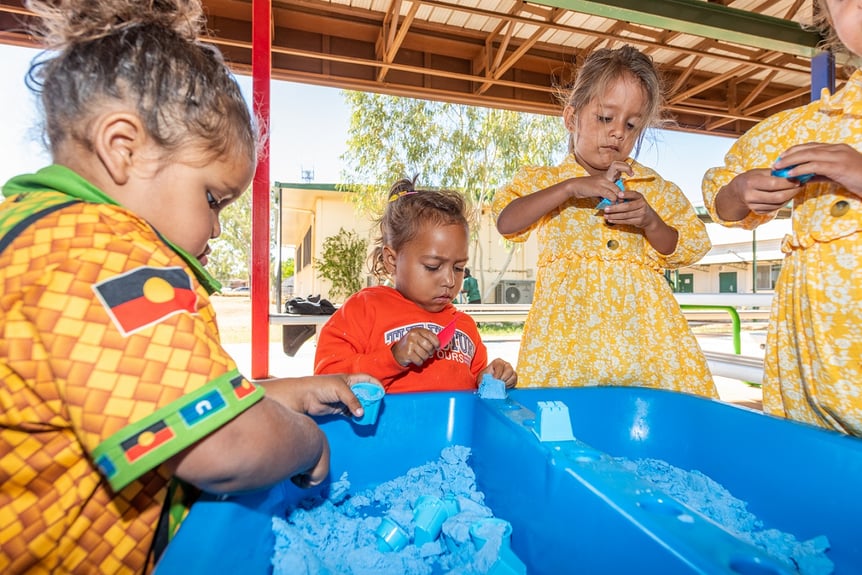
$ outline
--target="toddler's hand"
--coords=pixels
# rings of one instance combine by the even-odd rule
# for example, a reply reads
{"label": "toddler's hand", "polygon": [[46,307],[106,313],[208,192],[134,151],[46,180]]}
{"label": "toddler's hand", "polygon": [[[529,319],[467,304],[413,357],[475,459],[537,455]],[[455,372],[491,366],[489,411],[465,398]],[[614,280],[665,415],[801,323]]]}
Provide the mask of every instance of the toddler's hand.
{"label": "toddler's hand", "polygon": [[629,190],[620,193],[621,198],[626,201],[606,207],[603,211],[606,222],[613,225],[626,225],[641,229],[646,229],[657,224],[662,222],[661,218],[652,208],[642,194],[636,191]]}
{"label": "toddler's hand", "polygon": [[361,404],[349,387],[355,383],[366,382],[380,383],[377,379],[365,374],[336,374],[332,375],[322,375],[300,378],[273,380],[263,383],[267,391],[267,396],[294,410],[314,416],[350,413],[358,417],[362,417],[363,411]]}
{"label": "toddler's hand", "polygon": [[421,366],[432,356],[439,347],[439,340],[436,334],[425,328],[414,328],[392,346],[392,352],[394,357],[398,364],[405,367],[411,365]]}
{"label": "toddler's hand", "polygon": [[[797,194],[802,191],[802,187],[797,183],[782,177],[773,176],[770,169],[754,169],[738,175],[728,184],[727,191],[750,211],[756,214],[766,214],[774,212],[784,206]],[[718,213],[724,217],[720,209]],[[728,218],[734,220],[740,218]]]}
{"label": "toddler's hand", "polygon": [[517,375],[513,367],[507,362],[499,358],[496,358],[490,362],[488,366],[483,371],[481,375],[486,373],[491,375],[491,376],[504,382],[507,389],[514,388],[517,383]]}
{"label": "toddler's hand", "polygon": [[846,144],[832,144],[812,142],[793,146],[784,152],[773,166],[774,170],[794,166],[794,175],[813,174],[817,177],[832,180],[858,196],[862,196],[862,154],[852,147]]}
{"label": "toddler's hand", "polygon": [[601,175],[572,178],[566,181],[569,196],[573,199],[596,198],[600,200],[605,199],[612,203],[614,203],[622,199],[622,193],[620,189],[612,180],[608,180],[606,176]]}
{"label": "toddler's hand", "polygon": [[622,161],[613,161],[611,164],[605,174],[605,176],[609,181],[614,182],[621,178],[624,174],[631,177],[634,173],[630,165]]}
{"label": "toddler's hand", "polygon": [[330,462],[330,450],[328,442],[325,435],[323,435],[323,448],[320,457],[314,467],[307,471],[291,477],[291,482],[301,488],[307,488],[316,486],[323,482],[329,474]]}

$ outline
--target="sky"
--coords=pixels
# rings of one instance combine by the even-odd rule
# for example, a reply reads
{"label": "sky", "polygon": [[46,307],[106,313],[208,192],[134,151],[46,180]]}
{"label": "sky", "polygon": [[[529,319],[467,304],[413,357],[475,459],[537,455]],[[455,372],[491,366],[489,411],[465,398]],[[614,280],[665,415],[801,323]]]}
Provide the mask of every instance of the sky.
{"label": "sky", "polygon": [[[294,183],[303,181],[303,172],[313,171],[315,183],[338,184],[341,168],[340,157],[346,149],[349,110],[339,89],[277,81],[273,81],[271,89],[271,107],[270,178],[274,181]],[[50,157],[41,145],[38,114],[33,96],[26,87],[25,76],[31,60],[38,52],[32,49],[0,45],[0,77],[6,78],[6,84],[0,92],[0,108],[5,116],[0,134],[0,184],[16,174],[34,171],[50,163]],[[638,159],[678,185],[694,205],[703,205],[700,186],[704,172],[711,167],[722,165],[725,154],[734,141],[729,138],[672,131],[655,132],[655,141],[645,143]],[[750,239],[750,233],[709,225],[709,230],[713,243],[723,243]],[[246,98],[250,101],[251,77],[237,76]],[[759,238],[771,237],[769,230],[764,228],[765,233],[758,233]],[[785,226],[779,224],[776,237],[783,235]]]}

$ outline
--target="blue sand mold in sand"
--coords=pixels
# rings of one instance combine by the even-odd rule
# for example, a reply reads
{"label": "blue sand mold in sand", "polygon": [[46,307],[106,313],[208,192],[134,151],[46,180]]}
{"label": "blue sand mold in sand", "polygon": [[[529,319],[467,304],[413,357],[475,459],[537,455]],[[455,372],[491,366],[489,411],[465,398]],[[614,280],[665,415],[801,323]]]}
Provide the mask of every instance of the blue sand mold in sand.
{"label": "blue sand mold in sand", "polygon": [[[477,490],[474,472],[467,462],[471,449],[453,445],[442,450],[439,460],[415,467],[402,476],[355,494],[350,494],[346,474],[332,484],[325,500],[305,501],[288,513],[287,518],[273,517],[273,528],[276,541],[272,559],[274,575],[285,575],[293,573],[363,575],[458,573],[464,575],[487,573],[497,559],[502,541],[476,549],[468,530],[477,520],[494,516],[484,502],[484,494]],[[747,504],[735,498],[723,487],[698,471],[684,471],[660,460],[648,459],[633,461],[618,457],[619,463],[670,496],[719,524],[730,533],[759,547],[805,575],[829,575],[835,568],[825,554],[829,545],[824,535],[801,543],[793,535],[773,529],[765,529],[761,521],[746,509]],[[440,538],[420,547],[410,544],[398,552],[379,552],[375,532],[384,516],[396,521],[409,533],[413,532],[413,506],[421,495],[456,496],[461,511],[445,520]]]}

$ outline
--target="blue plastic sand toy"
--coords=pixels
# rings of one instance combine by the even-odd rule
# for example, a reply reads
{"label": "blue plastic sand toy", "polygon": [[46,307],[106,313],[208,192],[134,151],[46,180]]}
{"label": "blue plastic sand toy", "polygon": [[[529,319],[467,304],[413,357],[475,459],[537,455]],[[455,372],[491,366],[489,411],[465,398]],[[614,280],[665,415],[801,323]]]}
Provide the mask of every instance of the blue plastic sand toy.
{"label": "blue plastic sand toy", "polygon": [[[597,206],[598,209],[603,209],[614,204],[612,202],[606,198],[602,198],[602,199]],[[622,179],[619,179],[615,181],[616,186],[622,191],[625,191],[624,183]]]}
{"label": "blue plastic sand toy", "polygon": [[777,170],[772,170],[771,174],[772,176],[785,178],[793,182],[795,182],[801,185],[807,183],[815,174],[811,173],[794,176],[788,176],[789,171],[796,167],[795,165],[784,168]]}

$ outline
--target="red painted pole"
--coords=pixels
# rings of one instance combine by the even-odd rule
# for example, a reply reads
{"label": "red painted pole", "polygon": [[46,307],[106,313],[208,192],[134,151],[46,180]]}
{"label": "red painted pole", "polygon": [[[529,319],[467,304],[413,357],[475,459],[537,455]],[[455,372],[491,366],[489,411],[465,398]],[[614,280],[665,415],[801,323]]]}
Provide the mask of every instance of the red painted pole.
{"label": "red painted pole", "polygon": [[261,147],[252,188],[252,229],[250,293],[251,303],[251,379],[261,379],[269,377],[269,294],[270,185],[269,154],[271,57],[271,0],[252,0],[252,65],[253,109],[262,131],[266,138]]}

